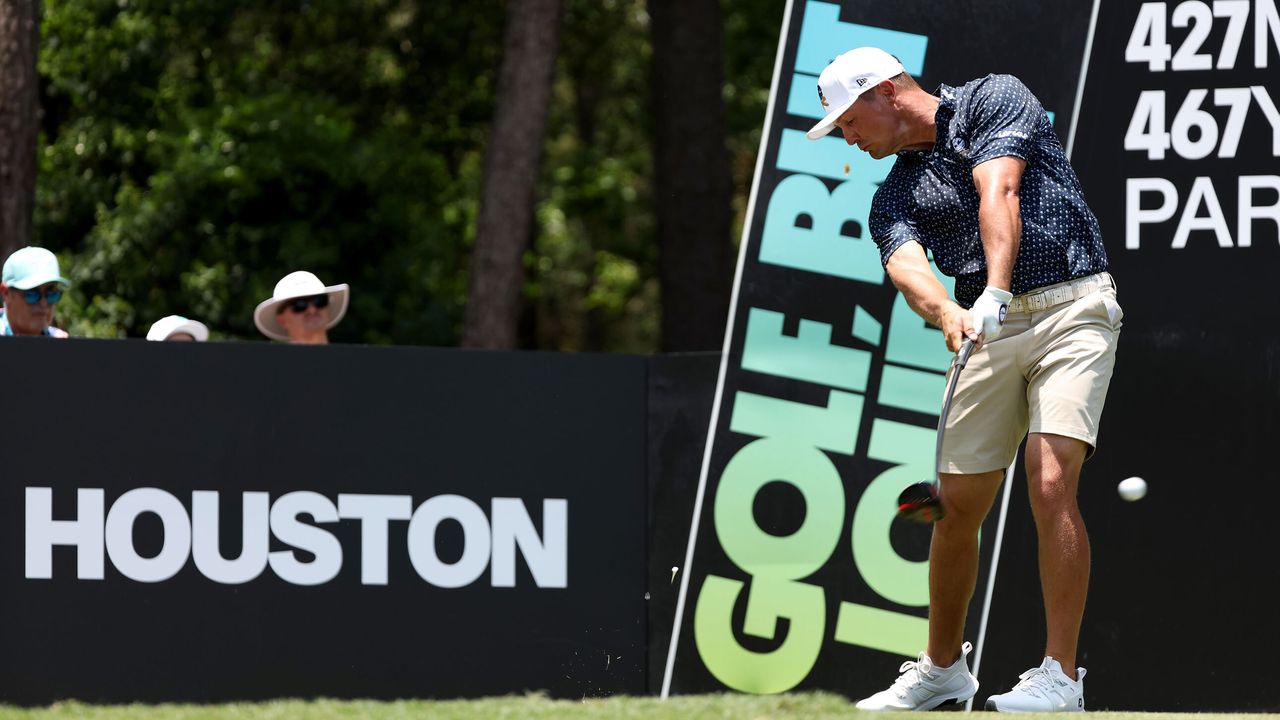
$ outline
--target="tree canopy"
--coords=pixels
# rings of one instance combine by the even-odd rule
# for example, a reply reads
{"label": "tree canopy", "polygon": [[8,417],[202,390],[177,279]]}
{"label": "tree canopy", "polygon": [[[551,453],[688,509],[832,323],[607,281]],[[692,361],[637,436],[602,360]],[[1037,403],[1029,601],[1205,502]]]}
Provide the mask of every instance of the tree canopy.
{"label": "tree canopy", "polygon": [[[216,337],[255,339],[251,310],[289,270],[309,269],[326,282],[352,284],[351,312],[331,337],[346,342],[453,345],[459,341],[481,182],[482,160],[495,107],[505,3],[498,0],[457,3],[383,0],[45,0],[40,53],[41,113],[35,217],[36,242],[59,252],[74,286],[59,310],[60,323],[79,336],[141,336],[153,320],[175,312],[209,323]],[[532,243],[526,256],[521,347],[649,352],[659,348],[657,267],[652,200],[648,17],[640,0],[565,0],[560,47],[546,134],[528,141],[545,143]],[[739,224],[763,117],[781,9],[761,0],[722,3],[729,148]]]}

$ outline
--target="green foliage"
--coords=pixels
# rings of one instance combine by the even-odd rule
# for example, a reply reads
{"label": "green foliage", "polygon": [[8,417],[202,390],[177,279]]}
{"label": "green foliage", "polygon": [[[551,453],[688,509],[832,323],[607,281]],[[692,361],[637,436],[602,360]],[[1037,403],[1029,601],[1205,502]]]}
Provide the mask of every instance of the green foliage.
{"label": "green foliage", "polygon": [[639,0],[565,0],[565,16],[545,151],[536,237],[527,259],[526,298],[531,306],[534,345],[559,349],[652,352],[659,346],[657,260],[650,186],[651,150],[648,19]]}
{"label": "green foliage", "polygon": [[730,156],[735,216],[735,241],[740,237],[764,123],[785,4],[773,0],[722,0],[725,71],[724,101],[726,105],[728,128],[726,138]]}
{"label": "green foliage", "polygon": [[74,287],[59,314],[75,335],[140,335],[157,317],[176,312],[203,319],[222,337],[256,337],[251,311],[291,269],[310,269],[327,282],[353,285],[351,317],[334,331],[335,341],[452,344],[457,336],[465,290],[465,252],[473,223],[485,127],[492,112],[491,84],[500,42],[501,5],[496,0],[452,6],[380,0],[255,1],[233,0],[52,0],[45,5],[41,59],[44,114],[36,215],[38,242],[61,251]]}
{"label": "green foliage", "polygon": [[[331,336],[335,341],[451,345],[459,338],[486,133],[492,117],[505,2],[444,3],[407,0],[46,0],[40,61],[42,116],[36,215],[37,242],[58,251],[74,286],[59,310],[59,322],[78,336],[140,336],[159,317],[176,312],[207,322],[219,338],[262,339],[252,324],[252,309],[289,270],[310,269],[328,283],[348,282],[353,288],[349,315]],[[649,352],[659,348],[657,263],[651,190],[650,49],[644,0],[567,0],[532,243],[526,261],[524,347]],[[772,0],[726,0],[724,5],[729,136],[739,215],[745,209],[782,12]]]}
{"label": "green foliage", "polygon": [[[643,0],[568,0],[544,163],[543,201],[538,214],[538,233],[528,260],[529,277],[525,295],[534,307],[536,344],[544,348],[655,352],[660,345],[658,272],[652,190],[651,59],[648,20]],[[740,232],[761,135],[783,7],[772,0],[727,0],[722,4],[728,148],[734,185],[735,239]]]}

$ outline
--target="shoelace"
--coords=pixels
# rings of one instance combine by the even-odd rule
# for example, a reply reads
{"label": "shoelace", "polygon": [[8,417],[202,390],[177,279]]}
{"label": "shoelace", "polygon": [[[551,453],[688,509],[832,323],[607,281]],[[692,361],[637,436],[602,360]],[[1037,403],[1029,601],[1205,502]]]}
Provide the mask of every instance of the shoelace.
{"label": "shoelace", "polygon": [[905,698],[911,687],[920,683],[923,676],[931,673],[934,668],[933,663],[927,660],[923,654],[915,661],[906,661],[898,668],[901,674],[894,682],[893,689],[896,695]]}
{"label": "shoelace", "polygon": [[1027,671],[1021,674],[1019,683],[1014,688],[1049,700],[1049,693],[1054,692],[1060,695],[1062,694],[1053,681],[1049,668],[1041,666]]}

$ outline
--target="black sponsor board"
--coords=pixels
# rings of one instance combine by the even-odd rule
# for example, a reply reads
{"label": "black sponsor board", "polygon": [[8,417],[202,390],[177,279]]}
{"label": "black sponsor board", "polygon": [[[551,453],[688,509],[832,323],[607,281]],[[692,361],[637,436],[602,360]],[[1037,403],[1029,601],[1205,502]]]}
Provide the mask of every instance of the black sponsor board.
{"label": "black sponsor board", "polygon": [[0,438],[5,480],[0,513],[0,595],[3,599],[0,702],[30,704],[72,698],[93,702],[218,701],[280,697],[456,697],[542,691],[573,698],[645,691],[645,364],[644,358],[402,349],[15,339],[2,347],[5,366],[15,370],[4,396],[14,422]]}
{"label": "black sponsor board", "polygon": [[[1275,439],[1280,432],[1280,340],[1269,338],[1201,346],[1194,352],[1176,352],[1122,335],[1117,370],[1108,400],[1097,453],[1084,467],[1079,503],[1092,543],[1092,574],[1077,663],[1086,669],[1086,710],[1209,712],[1276,712],[1280,707],[1280,687],[1239,673],[1242,658],[1256,657],[1258,643],[1280,635],[1280,622],[1274,609],[1277,572],[1271,549],[1274,533],[1270,510],[1280,501],[1274,464]],[[1027,505],[1025,474],[1017,474],[988,633],[1001,639],[1002,648],[984,661],[983,694],[1007,691],[1044,651],[1035,530]],[[1118,496],[1117,483],[1130,475],[1145,478],[1149,488],[1146,497],[1129,503]]]}
{"label": "black sponsor board", "polygon": [[689,537],[690,513],[695,504],[700,464],[702,460],[720,361],[720,354],[707,352],[653,356],[649,361],[648,448],[650,490],[648,508],[649,543],[648,580],[649,621],[648,644],[648,693],[659,694],[670,639],[679,587],[678,581]]}
{"label": "black sponsor board", "polygon": [[1280,260],[1280,41],[1280,17],[1275,0],[1237,0],[1233,2],[1105,2],[1100,6],[1094,50],[1082,103],[1073,163],[1101,224],[1126,314],[1125,343],[1148,337],[1187,348],[1200,342],[1224,342],[1235,333],[1256,334],[1259,320],[1280,312],[1280,296],[1272,286]]}
{"label": "black sponsor board", "polygon": [[[1101,2],[1072,159],[1092,209],[1098,215],[1125,318],[1096,456],[1086,465],[1079,496],[1092,541],[1093,573],[1081,637],[1079,664],[1089,669],[1086,698],[1090,709],[1165,711],[1274,711],[1280,708],[1280,687],[1239,674],[1241,660],[1255,655],[1256,640],[1280,636],[1280,620],[1274,610],[1275,563],[1271,561],[1270,511],[1280,500],[1273,446],[1280,433],[1280,344],[1273,326],[1280,304],[1275,282],[1280,266],[1280,133],[1280,15],[1273,0],[1234,2]],[[1044,622],[1038,607],[1022,601],[1039,593],[1033,542],[1007,543],[992,611],[992,630],[1009,639],[1016,652],[994,658],[984,689],[1005,690],[1038,652]],[[1150,491],[1141,501],[1124,502],[1116,485],[1130,475],[1145,478]],[[1009,537],[1033,538],[1034,530],[1024,510],[1010,515]],[[1025,479],[1019,474],[1013,506],[1025,508]]]}

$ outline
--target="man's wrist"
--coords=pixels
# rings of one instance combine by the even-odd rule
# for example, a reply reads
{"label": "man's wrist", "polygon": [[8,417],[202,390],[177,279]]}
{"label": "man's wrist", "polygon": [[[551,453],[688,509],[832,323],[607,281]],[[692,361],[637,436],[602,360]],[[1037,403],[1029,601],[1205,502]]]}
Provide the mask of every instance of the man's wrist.
{"label": "man's wrist", "polygon": [[953,301],[948,300],[941,305],[936,315],[934,325],[941,329],[945,329],[948,317],[957,313],[963,314],[967,312],[963,307]]}
{"label": "man's wrist", "polygon": [[1003,289],[994,285],[987,285],[984,290],[984,294],[1001,303],[1006,305],[1013,298],[1013,294],[1008,290]]}

